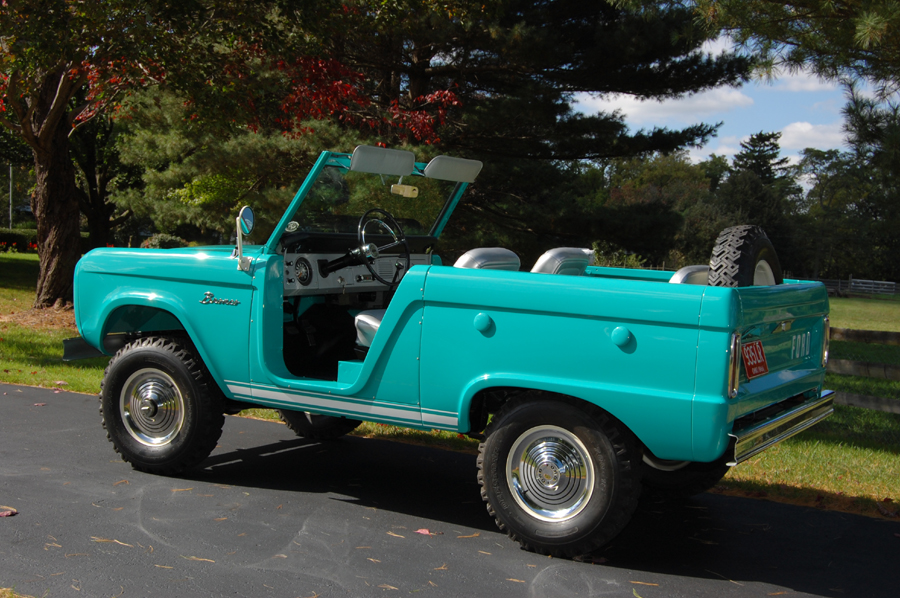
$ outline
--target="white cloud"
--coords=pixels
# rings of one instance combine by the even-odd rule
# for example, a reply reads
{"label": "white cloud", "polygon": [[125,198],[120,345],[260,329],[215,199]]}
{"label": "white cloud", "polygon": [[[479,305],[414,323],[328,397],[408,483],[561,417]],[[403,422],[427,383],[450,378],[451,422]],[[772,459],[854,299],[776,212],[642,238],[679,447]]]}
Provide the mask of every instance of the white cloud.
{"label": "white cloud", "polygon": [[831,92],[840,88],[840,85],[832,81],[822,79],[815,75],[805,71],[794,73],[790,73],[777,77],[772,83],[771,88],[776,91],[797,92]]}
{"label": "white cloud", "polygon": [[620,110],[625,116],[628,123],[638,125],[664,125],[674,123],[693,124],[738,108],[743,108],[753,105],[753,99],[738,90],[730,88],[719,88],[676,100],[657,101],[653,100],[639,100],[633,96],[623,95],[592,97],[588,94],[577,94],[575,109],[587,113]]}
{"label": "white cloud", "polygon": [[810,147],[821,149],[837,149],[845,144],[845,134],[842,128],[842,120],[833,123],[820,125],[814,125],[807,122],[794,122],[783,128],[781,132],[780,146],[784,149],[800,150]]}

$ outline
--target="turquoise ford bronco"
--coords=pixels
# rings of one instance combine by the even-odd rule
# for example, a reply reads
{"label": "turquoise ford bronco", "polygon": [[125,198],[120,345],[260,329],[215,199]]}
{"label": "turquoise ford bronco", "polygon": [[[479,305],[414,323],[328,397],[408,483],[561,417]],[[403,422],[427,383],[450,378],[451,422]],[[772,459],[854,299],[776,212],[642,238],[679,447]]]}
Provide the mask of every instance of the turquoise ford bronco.
{"label": "turquoise ford bronco", "polygon": [[352,154],[323,152],[279,221],[264,222],[247,207],[236,217],[236,245],[169,249],[96,249],[80,259],[75,276],[75,311],[80,338],[66,340],[66,359],[112,354],[100,391],[102,423],[117,452],[137,470],[173,476],[202,463],[218,443],[225,417],[251,405],[278,409],[287,425],[300,436],[323,441],[349,433],[363,420],[427,430],[448,430],[480,439],[477,476],[488,511],[499,527],[527,549],[558,556],[585,554],[608,542],[630,519],[642,490],[685,496],[711,488],[734,465],[827,417],[832,412],[832,393],[822,390],[828,351],[828,298],[823,285],[783,279],[772,244],[757,226],[727,228],[717,240],[710,263],[668,272],[595,267],[590,249],[550,247],[532,268],[522,268],[516,253],[504,248],[473,248],[450,265],[433,250],[463,193],[481,171],[482,163],[443,155],[419,164],[411,152],[360,145]]}

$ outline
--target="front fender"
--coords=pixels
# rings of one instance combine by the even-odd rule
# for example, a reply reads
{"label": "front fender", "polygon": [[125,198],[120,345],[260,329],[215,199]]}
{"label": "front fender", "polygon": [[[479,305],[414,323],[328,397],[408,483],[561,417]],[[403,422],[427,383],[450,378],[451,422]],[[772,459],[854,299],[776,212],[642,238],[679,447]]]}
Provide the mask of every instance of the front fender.
{"label": "front fender", "polygon": [[148,333],[183,329],[191,339],[213,378],[224,389],[224,372],[232,379],[249,379],[249,362],[248,357],[250,314],[254,292],[251,286],[254,268],[249,272],[238,271],[228,248],[203,248],[187,250],[94,250],[81,260],[76,271],[75,295],[79,332],[89,344],[108,354],[104,340],[111,333]]}

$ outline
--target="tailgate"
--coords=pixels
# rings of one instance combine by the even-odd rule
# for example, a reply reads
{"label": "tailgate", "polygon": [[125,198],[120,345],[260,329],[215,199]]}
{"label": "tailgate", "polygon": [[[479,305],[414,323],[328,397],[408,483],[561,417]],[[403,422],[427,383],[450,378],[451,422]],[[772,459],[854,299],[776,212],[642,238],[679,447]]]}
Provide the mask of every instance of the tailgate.
{"label": "tailgate", "polygon": [[746,287],[734,289],[738,297],[736,331],[741,337],[740,368],[738,393],[732,404],[731,414],[734,419],[792,397],[819,395],[824,379],[824,352],[826,348],[828,301],[826,289],[821,283],[802,283],[765,287]]}

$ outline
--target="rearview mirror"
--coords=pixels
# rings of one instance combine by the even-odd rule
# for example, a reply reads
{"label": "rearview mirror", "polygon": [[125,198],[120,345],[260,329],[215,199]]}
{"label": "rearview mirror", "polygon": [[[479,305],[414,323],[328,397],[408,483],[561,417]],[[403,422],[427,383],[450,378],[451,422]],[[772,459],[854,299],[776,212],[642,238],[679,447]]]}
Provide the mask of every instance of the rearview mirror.
{"label": "rearview mirror", "polygon": [[418,188],[414,186],[409,185],[397,184],[393,184],[391,187],[391,193],[397,195],[407,198],[416,198],[418,195]]}

